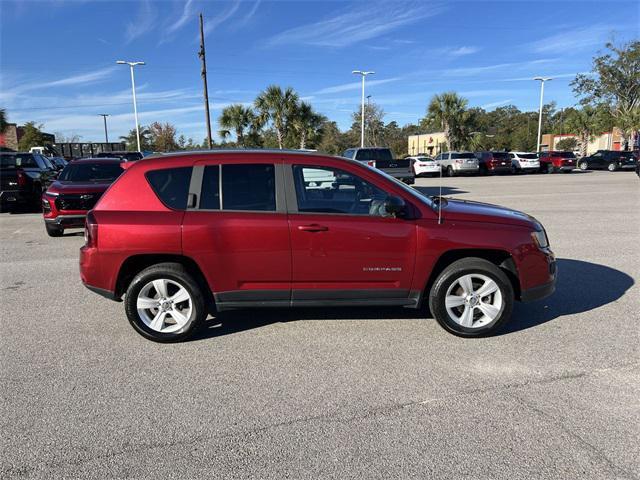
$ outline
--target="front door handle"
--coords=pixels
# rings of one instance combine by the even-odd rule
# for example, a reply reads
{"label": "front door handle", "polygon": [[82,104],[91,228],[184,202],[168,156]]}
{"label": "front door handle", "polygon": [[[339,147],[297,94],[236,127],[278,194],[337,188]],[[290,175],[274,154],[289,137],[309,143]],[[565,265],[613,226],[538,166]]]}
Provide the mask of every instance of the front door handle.
{"label": "front door handle", "polygon": [[309,225],[299,225],[297,228],[302,231],[313,232],[317,232],[328,231],[329,228],[325,226],[316,224],[313,224]]}

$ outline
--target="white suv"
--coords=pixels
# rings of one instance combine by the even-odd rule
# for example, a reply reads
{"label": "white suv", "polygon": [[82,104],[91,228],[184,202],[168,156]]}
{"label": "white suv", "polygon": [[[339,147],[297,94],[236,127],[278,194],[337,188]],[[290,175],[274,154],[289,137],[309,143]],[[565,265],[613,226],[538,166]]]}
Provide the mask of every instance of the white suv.
{"label": "white suv", "polygon": [[454,152],[444,152],[438,155],[435,159],[436,162],[440,164],[444,174],[450,177],[461,174],[473,174],[478,173],[479,168],[478,160],[472,152]]}
{"label": "white suv", "polygon": [[514,173],[525,172],[534,172],[538,171],[540,167],[540,163],[537,154],[528,152],[509,152],[509,156],[511,159],[512,166],[512,170]]}

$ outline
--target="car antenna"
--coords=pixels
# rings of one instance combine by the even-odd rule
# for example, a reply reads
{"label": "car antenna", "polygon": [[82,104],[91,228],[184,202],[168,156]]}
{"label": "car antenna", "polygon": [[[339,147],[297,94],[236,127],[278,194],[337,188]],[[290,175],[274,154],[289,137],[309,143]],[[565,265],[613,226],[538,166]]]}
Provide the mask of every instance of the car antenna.
{"label": "car antenna", "polygon": [[442,217],[441,213],[442,207],[442,166],[443,165],[439,164],[439,186],[438,207],[438,225],[442,224]]}

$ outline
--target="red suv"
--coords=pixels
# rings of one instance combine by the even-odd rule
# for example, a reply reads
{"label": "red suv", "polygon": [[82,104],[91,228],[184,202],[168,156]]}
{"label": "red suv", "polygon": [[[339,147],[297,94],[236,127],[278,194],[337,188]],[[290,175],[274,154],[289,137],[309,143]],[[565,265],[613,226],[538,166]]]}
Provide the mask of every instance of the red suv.
{"label": "red suv", "polygon": [[42,196],[43,215],[46,229],[49,236],[56,237],[62,236],[65,228],[84,228],[87,211],[93,208],[100,197],[112,183],[123,171],[120,159],[110,158],[112,159],[80,159],[68,164]]}
{"label": "red suv", "polygon": [[539,153],[540,171],[544,173],[553,173],[557,172],[570,173],[577,167],[575,153],[568,151],[545,151]]}
{"label": "red suv", "polygon": [[154,341],[179,341],[192,334],[211,312],[250,307],[371,306],[401,306],[417,309],[426,303],[439,323],[451,333],[468,337],[490,334],[510,318],[514,300],[530,301],[550,295],[555,289],[556,265],[543,226],[530,215],[488,204],[425,196],[380,171],[356,161],[310,153],[275,151],[223,151],[172,154],[131,163],[88,215],[85,230],[86,242],[80,253],[81,281],[92,291],[119,302],[124,295],[124,307],[130,323],[142,335]]}

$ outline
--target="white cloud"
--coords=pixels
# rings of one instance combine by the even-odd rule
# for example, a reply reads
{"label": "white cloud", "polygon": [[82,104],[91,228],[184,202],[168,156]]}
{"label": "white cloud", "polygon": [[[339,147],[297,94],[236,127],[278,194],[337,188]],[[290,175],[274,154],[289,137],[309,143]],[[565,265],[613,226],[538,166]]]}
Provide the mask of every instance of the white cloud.
{"label": "white cloud", "polygon": [[614,32],[614,27],[610,26],[595,26],[591,25],[583,28],[564,28],[562,32],[547,37],[528,44],[530,50],[536,53],[556,53],[561,52],[574,51],[589,47],[604,45],[607,36]]}
{"label": "white cloud", "polygon": [[[357,90],[361,88],[361,81],[357,81],[340,85],[324,88],[315,92],[316,95],[337,93],[347,91],[353,90]],[[370,80],[366,81],[366,86],[369,87],[388,83],[397,81],[402,79],[402,77],[395,77],[393,78],[384,79],[378,80]]]}
{"label": "white cloud", "polygon": [[15,98],[16,96],[25,92],[45,89],[50,88],[85,85],[95,83],[103,80],[110,76],[116,70],[116,66],[113,66],[94,71],[50,81],[42,82],[23,83],[13,88],[8,88],[3,85],[3,91],[0,97],[4,101]]}
{"label": "white cloud", "polygon": [[[212,32],[217,26],[223,23],[234,15],[238,11],[240,4],[240,0],[235,0],[230,6],[230,7],[222,12],[216,16],[209,18],[205,18],[204,25],[204,32],[205,36]],[[199,34],[196,39],[199,41]]]}
{"label": "white cloud", "polygon": [[486,110],[502,106],[509,104],[513,102],[513,99],[507,99],[499,101],[498,101],[485,104],[479,107]]}
{"label": "white cloud", "polygon": [[458,48],[452,49],[449,53],[449,55],[456,56],[461,56],[468,55],[476,53],[481,50],[479,47],[471,46],[463,46]]}
{"label": "white cloud", "polygon": [[510,70],[519,70],[555,61],[557,59],[539,59],[537,60],[521,62],[504,63],[484,66],[476,67],[468,67],[449,69],[443,71],[445,76],[454,77],[463,77],[479,75],[496,71],[509,69]]}
{"label": "white cloud", "polygon": [[343,47],[384,35],[402,26],[414,23],[439,14],[445,9],[444,5],[440,3],[428,3],[428,8],[424,8],[426,3],[411,4],[396,2],[387,2],[377,3],[363,2],[357,4],[357,8],[345,11],[341,14],[312,23],[296,27],[277,34],[268,41],[266,45],[273,46],[288,44],[303,44],[336,47]]}
{"label": "white cloud", "polygon": [[194,13],[192,10],[193,0],[187,0],[184,5],[182,14],[179,19],[171,24],[167,29],[168,33],[173,33],[181,28],[193,17]]}
{"label": "white cloud", "polygon": [[136,16],[135,20],[127,23],[125,29],[125,42],[129,43],[153,30],[156,25],[157,17],[157,13],[150,0],[143,0],[140,4],[140,8]]}

